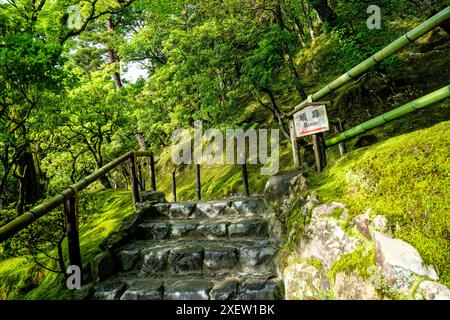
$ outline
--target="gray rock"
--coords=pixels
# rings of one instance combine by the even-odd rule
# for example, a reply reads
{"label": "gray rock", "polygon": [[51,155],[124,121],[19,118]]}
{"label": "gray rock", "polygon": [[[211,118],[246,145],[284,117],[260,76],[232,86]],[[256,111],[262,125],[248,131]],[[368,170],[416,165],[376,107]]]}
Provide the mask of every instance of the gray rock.
{"label": "gray rock", "polygon": [[373,232],[372,236],[375,243],[376,264],[380,267],[382,274],[394,288],[406,292],[409,290],[414,280],[414,275],[417,275],[429,278],[433,280],[438,280],[438,277],[433,267],[425,265],[420,255],[416,249],[402,240],[398,239],[394,239],[387,235],[377,232]]}
{"label": "gray rock", "polygon": [[280,281],[251,280],[247,280],[242,283],[239,292],[238,300],[276,300],[280,299],[283,295],[283,283]]}
{"label": "gray rock", "polygon": [[205,280],[184,280],[173,283],[167,286],[164,296],[164,300],[209,300],[209,293],[213,287],[213,283],[209,281]]}
{"label": "gray rock", "polygon": [[216,201],[214,202],[201,202],[197,204],[197,210],[199,215],[202,216],[206,216],[212,218],[222,215],[226,214],[228,210],[230,205],[228,201]]}
{"label": "gray rock", "polygon": [[242,237],[262,237],[268,235],[268,225],[265,220],[257,219],[252,220],[246,220],[239,222],[231,223],[228,228],[229,237],[233,238]]}
{"label": "gray rock", "polygon": [[227,237],[227,223],[223,222],[214,222],[212,223],[203,223],[198,226],[196,231],[199,236],[202,236],[210,238],[214,238]]}
{"label": "gray rock", "polygon": [[123,293],[126,289],[126,283],[120,280],[108,280],[98,285],[94,294],[94,299],[101,300],[116,300],[120,298]]}
{"label": "gray rock", "polygon": [[226,282],[220,283],[213,288],[210,293],[211,300],[230,300],[236,298],[238,285],[238,281],[236,280],[227,280]]}
{"label": "gray rock", "polygon": [[323,266],[326,270],[330,269],[333,263],[339,259],[341,255],[353,252],[359,245],[359,243],[357,239],[349,237],[344,231],[337,221],[333,219],[327,219],[321,220],[316,216],[305,229],[305,233],[300,242],[298,251],[301,258],[307,260],[313,257],[321,260]]}
{"label": "gray rock", "polygon": [[133,283],[128,287],[119,300],[162,300],[163,296],[163,280],[145,280],[140,280]]}
{"label": "gray rock", "polygon": [[92,274],[94,283],[98,283],[104,280],[113,275],[119,271],[119,261],[109,252],[103,252],[95,257],[92,261],[91,267],[92,269]]}
{"label": "gray rock", "polygon": [[291,189],[295,184],[302,184],[306,189],[306,180],[303,176],[300,171],[295,171],[289,173],[277,176],[272,176],[268,181],[265,187],[264,194],[265,199],[270,202],[283,200],[281,199],[285,198],[289,198]]}
{"label": "gray rock", "polygon": [[300,263],[293,263],[291,264],[283,270],[283,276],[285,287],[285,298],[288,300],[298,300],[321,299],[324,291],[325,293],[330,287],[330,283],[318,269],[304,262]]}
{"label": "gray rock", "polygon": [[191,217],[195,211],[196,207],[196,203],[173,203],[171,204],[170,205],[170,217],[173,218],[184,218]]}
{"label": "gray rock", "polygon": [[361,278],[357,271],[350,272],[352,273],[338,272],[336,275],[334,281],[333,290],[336,300],[378,300],[377,292],[373,284],[370,282]]}
{"label": "gray rock", "polygon": [[372,238],[369,226],[370,226],[370,220],[369,213],[369,209],[366,213],[359,215],[353,219],[353,222],[356,227],[360,233],[364,235],[368,240],[372,240]]}
{"label": "gray rock", "polygon": [[276,253],[276,249],[272,246],[266,246],[260,245],[262,246],[248,247],[244,247],[240,249],[240,257],[239,255],[240,262],[244,270],[248,269],[252,270],[256,267],[269,264],[273,262]]}
{"label": "gray rock", "polygon": [[185,237],[191,234],[197,229],[198,225],[198,223],[192,222],[177,222],[172,225],[171,238]]}
{"label": "gray rock", "polygon": [[230,212],[234,214],[246,216],[250,216],[261,215],[267,208],[264,199],[259,197],[251,197],[237,200],[232,200],[230,208]]}
{"label": "gray rock", "polygon": [[151,202],[162,203],[166,202],[165,198],[165,194],[163,192],[151,191],[140,192],[141,198],[141,202]]}
{"label": "gray rock", "polygon": [[142,250],[141,254],[143,262],[142,269],[143,272],[161,272],[166,270],[167,266],[168,258],[170,250],[168,248],[160,247],[158,248],[153,248]]}
{"label": "gray rock", "polygon": [[152,222],[148,223],[144,223],[139,225],[136,230],[136,235],[139,239],[148,240],[161,240],[166,239],[169,235],[171,230],[170,225],[170,224],[163,222]]}
{"label": "gray rock", "polygon": [[129,237],[128,232],[124,231],[115,232],[109,235],[100,245],[100,249],[104,251],[111,250],[113,250],[120,247],[124,245],[129,241]]}
{"label": "gray rock", "polygon": [[217,246],[212,248],[206,248],[204,255],[204,265],[206,269],[211,270],[223,270],[235,268],[238,263],[238,259],[236,253],[236,249],[229,247],[221,247]]}
{"label": "gray rock", "polygon": [[156,211],[155,212],[155,215],[160,216],[170,216],[170,212],[171,204],[169,203],[163,203],[159,204],[156,204],[151,206],[152,210]]}
{"label": "gray rock", "polygon": [[118,257],[121,263],[122,269],[124,271],[128,271],[134,268],[140,256],[140,252],[139,249],[129,249],[125,250],[122,250],[117,253]]}
{"label": "gray rock", "polygon": [[371,225],[372,229],[372,230],[380,232],[385,233],[388,231],[388,223],[386,217],[385,217],[381,215],[376,215],[378,216],[373,217]]}
{"label": "gray rock", "polygon": [[326,218],[330,218],[341,219],[345,220],[345,216],[347,215],[347,210],[345,207],[345,205],[337,202],[330,202],[332,203],[328,203],[322,204],[316,207],[312,210],[312,220],[316,220]]}
{"label": "gray rock", "polygon": [[203,261],[204,255],[204,251],[203,247],[194,245],[189,245],[182,247],[178,247],[174,249],[170,252],[169,258],[170,264],[174,272],[180,273],[181,272],[198,271],[202,270]]}
{"label": "gray rock", "polygon": [[420,283],[420,284],[415,294],[415,299],[422,300],[450,300],[450,290],[446,286],[434,281],[424,281]]}

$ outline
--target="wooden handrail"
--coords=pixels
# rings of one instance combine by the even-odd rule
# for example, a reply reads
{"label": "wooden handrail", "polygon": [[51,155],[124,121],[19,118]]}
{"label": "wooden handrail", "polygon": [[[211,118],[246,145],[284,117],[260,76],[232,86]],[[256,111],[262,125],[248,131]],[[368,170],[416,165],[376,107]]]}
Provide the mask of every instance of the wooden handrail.
{"label": "wooden handrail", "polygon": [[67,188],[48,201],[28,211],[5,225],[0,227],[0,243],[10,238],[30,225],[39,218],[49,213],[61,205],[64,205],[64,210],[66,218],[66,230],[68,241],[69,261],[71,265],[75,265],[82,269],[81,255],[79,241],[77,219],[77,207],[76,205],[79,192],[83,190],[115,168],[128,160],[131,172],[131,182],[133,201],[134,206],[140,201],[139,190],[139,183],[136,170],[136,157],[149,157],[153,153],[142,151],[129,151],[76,183]]}

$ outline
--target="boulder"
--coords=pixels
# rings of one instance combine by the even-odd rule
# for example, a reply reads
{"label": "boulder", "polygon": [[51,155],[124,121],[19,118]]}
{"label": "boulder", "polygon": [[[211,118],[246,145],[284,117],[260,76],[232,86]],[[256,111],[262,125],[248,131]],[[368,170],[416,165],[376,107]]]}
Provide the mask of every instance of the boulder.
{"label": "boulder", "polygon": [[356,239],[348,236],[337,221],[332,219],[313,219],[306,228],[304,236],[300,242],[298,251],[301,258],[307,260],[311,258],[315,258],[319,259],[326,270],[330,269],[333,263],[339,259],[341,255],[350,253],[357,249],[359,245],[359,241]]}
{"label": "boulder", "polygon": [[229,210],[231,213],[246,216],[253,216],[262,214],[266,209],[266,205],[263,197],[249,197],[237,200],[233,200]]}
{"label": "boulder", "polygon": [[359,215],[352,220],[353,223],[361,234],[365,236],[368,240],[372,240],[372,238],[370,230],[370,219],[369,215],[370,211],[368,210],[366,213]]}
{"label": "boulder", "polygon": [[206,270],[227,270],[232,269],[237,266],[238,262],[237,254],[236,249],[229,247],[214,246],[216,247],[205,248],[204,259],[204,265]]}
{"label": "boulder", "polygon": [[171,229],[171,236],[172,238],[185,237],[192,233],[197,229],[198,225],[198,223],[192,222],[178,222],[174,224],[173,224]]}
{"label": "boulder", "polygon": [[274,281],[256,280],[250,279],[252,280],[246,280],[242,283],[240,287],[238,299],[241,300],[277,300],[282,298],[284,291],[284,287],[282,281]]}
{"label": "boulder", "polygon": [[283,272],[283,276],[285,287],[285,298],[289,300],[321,299],[322,292],[329,290],[330,286],[329,282],[318,269],[304,262],[300,263],[294,263],[285,268]]}
{"label": "boulder", "polygon": [[373,231],[377,231],[379,232],[386,233],[388,230],[388,225],[386,217],[385,217],[381,215],[376,215],[376,216],[372,218],[371,227]]}
{"label": "boulder", "polygon": [[118,300],[126,289],[126,283],[120,280],[115,279],[111,279],[111,280],[106,281],[98,285],[94,294],[94,299],[103,300]]}
{"label": "boulder", "polygon": [[197,204],[197,210],[198,215],[202,216],[206,216],[212,218],[225,214],[228,210],[231,204],[227,201],[216,201],[214,202],[201,202]]}
{"label": "boulder", "polygon": [[168,285],[165,291],[164,298],[166,300],[209,300],[209,293],[213,287],[213,283],[209,281],[205,280],[184,280],[182,281],[178,281],[172,284]]}
{"label": "boulder", "polygon": [[113,275],[119,271],[119,263],[117,259],[109,252],[103,252],[96,256],[92,261],[92,274],[94,283],[98,283]]}
{"label": "boulder", "polygon": [[353,272],[338,272],[335,276],[333,288],[335,299],[340,300],[378,300],[377,292],[373,284],[370,282],[361,278],[357,271],[354,270]]}
{"label": "boulder", "polygon": [[240,249],[240,254],[239,254],[241,266],[245,269],[249,269],[251,270],[256,267],[262,266],[272,262],[274,258],[276,253],[276,249],[272,246],[265,246],[261,245],[261,246],[248,247],[244,247]]}
{"label": "boulder", "polygon": [[159,240],[166,239],[170,233],[171,229],[170,228],[170,224],[163,222],[152,222],[148,223],[144,223],[137,226],[136,231],[136,235],[139,239],[148,240]]}
{"label": "boulder", "polygon": [[214,286],[210,293],[211,300],[230,300],[235,298],[237,293],[238,283],[236,280],[228,280],[226,281],[218,284]]}
{"label": "boulder", "polygon": [[166,202],[165,198],[165,194],[163,192],[153,191],[145,191],[140,193],[141,198],[141,202],[149,202],[162,203]]}
{"label": "boulder", "polygon": [[270,177],[265,187],[264,196],[266,200],[272,202],[276,201],[280,201],[285,198],[289,198],[291,189],[294,185],[299,184],[302,188],[306,188],[306,180],[303,176],[300,171],[294,171],[289,173],[277,176]]}
{"label": "boulder", "polygon": [[136,248],[137,249],[129,248],[131,249],[122,250],[117,253],[118,257],[121,263],[122,269],[124,271],[128,271],[134,268],[134,267],[139,259],[140,255],[140,250]]}
{"label": "boulder", "polygon": [[325,218],[345,219],[347,214],[347,210],[345,207],[345,205],[337,202],[330,202],[332,203],[328,203],[322,204],[316,207],[312,210],[312,220],[319,220]]}
{"label": "boulder", "polygon": [[163,280],[155,280],[149,279],[147,280],[143,280],[137,281],[131,284],[122,295],[119,300],[162,300],[163,294]]}
{"label": "boulder", "polygon": [[213,237],[211,238],[227,237],[227,223],[223,222],[210,222],[206,223],[206,222],[199,225],[196,230],[196,234],[200,236],[204,236],[209,238]]}
{"label": "boulder", "polygon": [[249,237],[263,237],[268,235],[268,225],[266,221],[261,219],[254,219],[252,220],[247,220],[240,222],[231,223],[228,228],[229,238]]}
{"label": "boulder", "polygon": [[185,272],[189,272],[202,270],[203,261],[204,255],[204,248],[200,246],[192,245],[187,245],[174,248],[169,254],[169,258],[170,264],[174,272],[180,273]]}
{"label": "boulder", "polygon": [[160,272],[165,271],[167,267],[167,263],[170,249],[163,247],[153,248],[146,249],[141,252],[142,260],[143,260],[142,269],[143,272]]}
{"label": "boulder", "polygon": [[422,300],[450,300],[450,290],[446,286],[434,281],[422,281],[418,287],[415,294],[415,299]]}
{"label": "boulder", "polygon": [[425,265],[419,253],[414,247],[400,239],[394,239],[387,235],[375,231],[372,235],[375,245],[375,257],[376,263],[379,267],[382,274],[395,289],[399,289],[403,292],[407,292],[414,281],[415,275],[429,278],[433,280],[438,280],[438,277],[433,267]]}
{"label": "boulder", "polygon": [[192,216],[195,211],[196,207],[196,203],[173,203],[171,204],[170,205],[170,217],[173,218],[186,218]]}

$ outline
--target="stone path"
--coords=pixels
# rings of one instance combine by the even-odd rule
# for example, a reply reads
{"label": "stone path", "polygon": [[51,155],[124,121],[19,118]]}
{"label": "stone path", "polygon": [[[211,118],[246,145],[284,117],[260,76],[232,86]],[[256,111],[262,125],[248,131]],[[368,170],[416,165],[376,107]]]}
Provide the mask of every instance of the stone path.
{"label": "stone path", "polygon": [[131,240],[114,250],[112,254],[117,262],[120,272],[99,283],[95,288],[93,299],[142,300],[146,299],[195,300],[227,300],[231,299],[246,300],[258,299],[263,300],[283,299],[284,293],[283,282],[278,279],[274,262],[277,251],[275,244],[270,240],[269,225],[263,214],[268,212],[263,198],[250,198],[211,202],[189,203],[173,203],[145,204],[142,210],[141,218],[131,230]]}

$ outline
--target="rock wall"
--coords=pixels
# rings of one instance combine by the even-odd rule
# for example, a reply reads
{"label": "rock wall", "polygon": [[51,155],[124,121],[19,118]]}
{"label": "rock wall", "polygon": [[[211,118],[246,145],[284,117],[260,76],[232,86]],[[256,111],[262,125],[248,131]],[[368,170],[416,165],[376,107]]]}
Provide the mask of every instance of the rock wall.
{"label": "rock wall", "polygon": [[426,265],[418,252],[414,247],[400,239],[393,239],[389,233],[385,217],[372,213],[370,209],[356,217],[350,218],[345,204],[334,202],[321,204],[313,192],[307,192],[307,181],[301,174],[297,173],[270,179],[266,188],[266,199],[273,202],[275,222],[291,227],[276,234],[286,244],[280,255],[278,263],[279,272],[284,281],[286,298],[291,300],[304,299],[369,300],[398,299],[439,300],[450,300],[450,289],[439,282],[439,278],[433,266]]}

